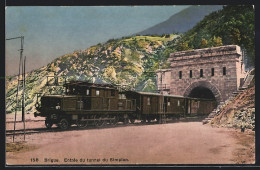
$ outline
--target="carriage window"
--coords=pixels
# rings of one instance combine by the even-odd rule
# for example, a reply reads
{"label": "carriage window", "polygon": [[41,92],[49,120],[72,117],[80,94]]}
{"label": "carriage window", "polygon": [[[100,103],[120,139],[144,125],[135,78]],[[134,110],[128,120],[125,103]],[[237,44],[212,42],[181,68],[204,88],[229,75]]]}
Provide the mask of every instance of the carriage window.
{"label": "carriage window", "polygon": [[111,96],[115,96],[115,90],[111,90]]}
{"label": "carriage window", "polygon": [[178,100],[178,106],[180,106],[180,100]]}
{"label": "carriage window", "polygon": [[99,96],[100,93],[99,90],[96,90],[96,96]]}
{"label": "carriage window", "polygon": [[167,105],[170,106],[170,98],[168,98],[167,101]]}
{"label": "carriage window", "polygon": [[147,105],[150,105],[150,97],[147,97]]}
{"label": "carriage window", "polygon": [[86,95],[89,95],[89,89],[86,90]]}

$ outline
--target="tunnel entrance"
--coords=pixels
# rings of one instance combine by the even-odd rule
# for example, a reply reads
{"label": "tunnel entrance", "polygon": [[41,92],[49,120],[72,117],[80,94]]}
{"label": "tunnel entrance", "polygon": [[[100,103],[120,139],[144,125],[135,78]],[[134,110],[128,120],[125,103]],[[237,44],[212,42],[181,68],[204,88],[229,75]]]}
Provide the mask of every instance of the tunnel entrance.
{"label": "tunnel entrance", "polygon": [[217,105],[217,100],[214,94],[211,89],[208,88],[203,86],[197,86],[190,90],[190,93],[188,93],[188,97],[195,98],[197,98],[189,101],[188,102],[188,107],[187,114],[192,115],[200,115],[202,116],[210,114],[216,107]]}
{"label": "tunnel entrance", "polygon": [[211,90],[205,87],[199,86],[191,90],[190,95],[189,93],[188,97],[197,98],[209,99],[213,100],[217,101],[216,100],[215,96]]}
{"label": "tunnel entrance", "polygon": [[208,99],[212,99],[216,101],[218,105],[222,100],[222,96],[219,90],[213,85],[210,82],[206,81],[199,81],[191,84],[185,91],[183,95],[185,97],[203,98]]}

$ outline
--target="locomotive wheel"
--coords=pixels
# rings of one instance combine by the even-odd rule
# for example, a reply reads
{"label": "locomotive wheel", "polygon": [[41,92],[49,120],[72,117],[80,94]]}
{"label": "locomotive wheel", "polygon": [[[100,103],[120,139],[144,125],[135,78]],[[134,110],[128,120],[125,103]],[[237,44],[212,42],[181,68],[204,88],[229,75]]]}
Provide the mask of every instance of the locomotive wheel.
{"label": "locomotive wheel", "polygon": [[68,119],[62,118],[58,124],[59,127],[64,130],[67,129],[68,129],[69,125],[69,122],[66,120]]}
{"label": "locomotive wheel", "polygon": [[86,121],[78,120],[77,123],[76,123],[79,128],[83,128],[87,127],[88,123],[88,121]]}
{"label": "locomotive wheel", "polygon": [[104,125],[105,123],[105,121],[101,119],[103,119],[103,116],[99,115],[95,115],[95,117],[93,118],[97,119],[99,119],[94,121],[95,126],[100,127]]}
{"label": "locomotive wheel", "polygon": [[46,119],[45,121],[45,125],[47,129],[51,129],[51,128],[53,124],[49,119]]}
{"label": "locomotive wheel", "polygon": [[135,119],[134,118],[130,118],[130,121],[133,125],[135,121]]}
{"label": "locomotive wheel", "polygon": [[[110,122],[108,120],[104,120],[104,124],[105,126]],[[109,118],[109,115],[105,115],[103,116],[101,117],[103,118],[107,118],[105,119]]]}
{"label": "locomotive wheel", "polygon": [[110,124],[115,125],[117,124],[119,119],[118,120],[118,116],[114,115],[115,116],[111,116],[109,117],[114,119],[112,120],[110,120]]}
{"label": "locomotive wheel", "polygon": [[124,118],[124,122],[122,123],[126,124],[129,124],[129,118]]}
{"label": "locomotive wheel", "polygon": [[162,124],[161,116],[159,114],[158,117],[155,119],[157,119],[157,123],[160,124]]}
{"label": "locomotive wheel", "polygon": [[146,122],[146,119],[142,119],[141,122],[143,124],[147,123]]}
{"label": "locomotive wheel", "polygon": [[129,119],[132,124],[136,121],[135,120],[133,116],[129,116]]}

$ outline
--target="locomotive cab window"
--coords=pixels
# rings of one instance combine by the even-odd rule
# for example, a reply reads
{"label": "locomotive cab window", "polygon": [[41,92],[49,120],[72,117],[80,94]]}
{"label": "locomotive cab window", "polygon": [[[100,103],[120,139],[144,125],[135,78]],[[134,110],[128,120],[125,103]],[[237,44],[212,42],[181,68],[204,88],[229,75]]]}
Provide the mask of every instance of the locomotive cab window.
{"label": "locomotive cab window", "polygon": [[150,97],[147,97],[147,105],[150,105]]}
{"label": "locomotive cab window", "polygon": [[167,105],[170,106],[170,98],[168,98],[167,101]]}
{"label": "locomotive cab window", "polygon": [[180,100],[178,100],[178,106],[180,106]]}
{"label": "locomotive cab window", "polygon": [[126,99],[126,98],[125,94],[119,94],[119,99]]}
{"label": "locomotive cab window", "polygon": [[89,89],[86,90],[86,95],[89,95]]}

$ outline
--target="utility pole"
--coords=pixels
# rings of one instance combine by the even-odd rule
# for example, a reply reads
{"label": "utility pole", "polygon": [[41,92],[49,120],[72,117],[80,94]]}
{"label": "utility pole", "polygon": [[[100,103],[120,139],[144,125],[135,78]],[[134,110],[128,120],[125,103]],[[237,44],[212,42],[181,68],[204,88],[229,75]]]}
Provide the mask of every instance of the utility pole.
{"label": "utility pole", "polygon": [[[22,83],[22,115],[22,119],[24,127],[24,141],[25,139],[25,113],[24,115],[25,109],[24,104],[25,96],[24,90],[25,92],[25,66],[26,56],[23,61],[23,52],[24,36],[20,36],[20,37],[9,38],[5,40],[8,40],[21,39],[21,47],[19,51],[20,51],[19,69],[18,76],[17,80],[18,80],[17,88],[16,99],[15,116],[14,124],[13,139],[13,143],[14,141],[15,131],[16,125],[17,109],[19,108],[18,93],[19,95],[20,85],[21,81]],[[22,73],[22,79],[20,79],[21,71]]]}
{"label": "utility pole", "polygon": [[23,94],[22,99],[23,97],[22,104],[22,118],[24,130],[24,141],[25,139],[25,70],[26,56],[24,57],[23,68],[23,82],[22,80],[23,84],[23,92],[22,96]]}

